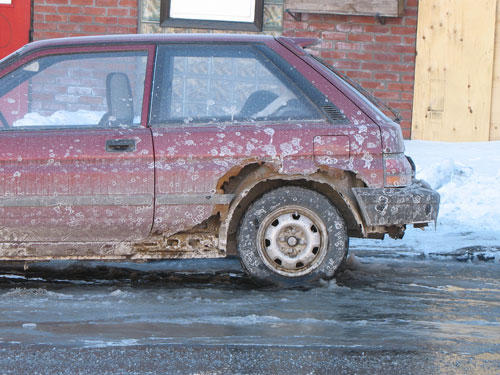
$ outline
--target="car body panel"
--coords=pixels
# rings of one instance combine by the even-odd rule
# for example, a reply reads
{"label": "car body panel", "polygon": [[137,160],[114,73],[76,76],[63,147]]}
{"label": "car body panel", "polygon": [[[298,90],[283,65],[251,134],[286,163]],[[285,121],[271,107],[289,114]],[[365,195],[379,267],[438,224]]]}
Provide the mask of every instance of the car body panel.
{"label": "car body panel", "polygon": [[[245,208],[260,194],[281,184],[304,185],[319,190],[333,201],[343,215],[351,235],[362,237],[379,237],[385,234],[402,233],[406,224],[423,224],[437,220],[439,200],[433,191],[425,188],[403,188],[411,184],[412,170],[404,155],[404,145],[400,128],[339,77],[304,52],[300,47],[310,42],[255,35],[133,35],[68,38],[31,43],[0,61],[0,78],[40,56],[97,51],[148,51],[140,125],[122,128],[30,129],[3,129],[0,134],[0,259],[17,260],[79,259],[138,260],[177,258],[220,257],[234,251],[234,235]],[[159,123],[153,118],[157,97],[155,83],[159,72],[158,50],[167,44],[213,46],[238,45],[255,46],[273,68],[289,80],[296,91],[311,103],[320,116],[309,120],[292,119],[194,122],[189,118],[169,123]],[[386,198],[386,202],[399,202],[402,193],[405,197],[402,208],[406,213],[395,218],[379,214],[377,200]],[[2,111],[27,110],[9,103],[0,103]],[[417,197],[426,205],[411,206]],[[26,94],[27,88],[19,91],[21,96]]]}

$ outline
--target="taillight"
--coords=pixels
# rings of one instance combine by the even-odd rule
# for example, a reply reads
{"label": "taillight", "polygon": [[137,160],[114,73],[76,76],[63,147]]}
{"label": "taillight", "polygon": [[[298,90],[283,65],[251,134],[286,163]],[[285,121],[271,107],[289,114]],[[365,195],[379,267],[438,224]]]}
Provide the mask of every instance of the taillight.
{"label": "taillight", "polygon": [[411,165],[404,153],[398,153],[394,154],[384,154],[384,187],[401,187],[410,185],[412,181],[413,170]]}

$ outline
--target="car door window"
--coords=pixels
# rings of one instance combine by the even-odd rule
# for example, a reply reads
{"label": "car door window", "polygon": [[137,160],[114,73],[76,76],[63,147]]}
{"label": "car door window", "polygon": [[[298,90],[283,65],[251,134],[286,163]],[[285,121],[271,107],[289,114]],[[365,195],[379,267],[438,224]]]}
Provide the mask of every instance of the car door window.
{"label": "car door window", "polygon": [[275,65],[253,46],[247,45],[204,45],[164,45],[159,47],[158,52],[151,117],[152,126],[159,126],[171,123],[206,123],[263,121],[314,120],[324,118],[293,82],[286,77]]}
{"label": "car door window", "polygon": [[141,123],[141,117],[147,58],[147,51],[116,51],[103,53],[52,54],[33,59],[0,79],[0,118],[2,125],[1,130],[17,129],[25,127],[32,129],[41,129],[63,127],[102,126],[111,127],[136,125]]}

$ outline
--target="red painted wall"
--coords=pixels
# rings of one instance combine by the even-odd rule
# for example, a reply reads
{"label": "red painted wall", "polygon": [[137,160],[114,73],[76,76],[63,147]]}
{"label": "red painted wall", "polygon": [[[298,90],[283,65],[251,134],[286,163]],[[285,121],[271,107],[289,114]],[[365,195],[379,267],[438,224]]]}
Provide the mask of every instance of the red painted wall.
{"label": "red painted wall", "polygon": [[34,0],[33,31],[33,40],[73,36],[108,34],[113,34],[136,33],[138,20],[138,0]]}
{"label": "red painted wall", "polygon": [[11,0],[9,4],[0,4],[0,58],[2,58],[24,45],[29,41],[31,5],[30,1],[24,0]]}
{"label": "red painted wall", "polygon": [[295,21],[290,15],[285,14],[283,34],[287,36],[303,36],[320,38],[324,41],[315,49],[315,53],[340,70],[357,81],[376,96],[400,112],[403,118],[401,125],[405,138],[410,138],[413,100],[414,74],[416,50],[416,33],[418,0],[406,0],[404,16],[396,18],[386,18],[385,25],[380,24],[374,17],[309,14],[302,14],[302,21]]}

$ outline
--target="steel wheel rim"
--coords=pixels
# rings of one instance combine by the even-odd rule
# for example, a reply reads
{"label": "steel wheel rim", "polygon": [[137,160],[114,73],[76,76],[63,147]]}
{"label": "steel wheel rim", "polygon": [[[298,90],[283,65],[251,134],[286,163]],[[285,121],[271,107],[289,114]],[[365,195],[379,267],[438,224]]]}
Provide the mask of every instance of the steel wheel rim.
{"label": "steel wheel rim", "polygon": [[298,206],[287,206],[278,209],[269,214],[262,222],[257,233],[259,254],[265,265],[274,272],[287,277],[296,277],[306,275],[319,267],[325,258],[327,251],[328,236],[326,227],[320,217],[312,211],[304,207]]}

